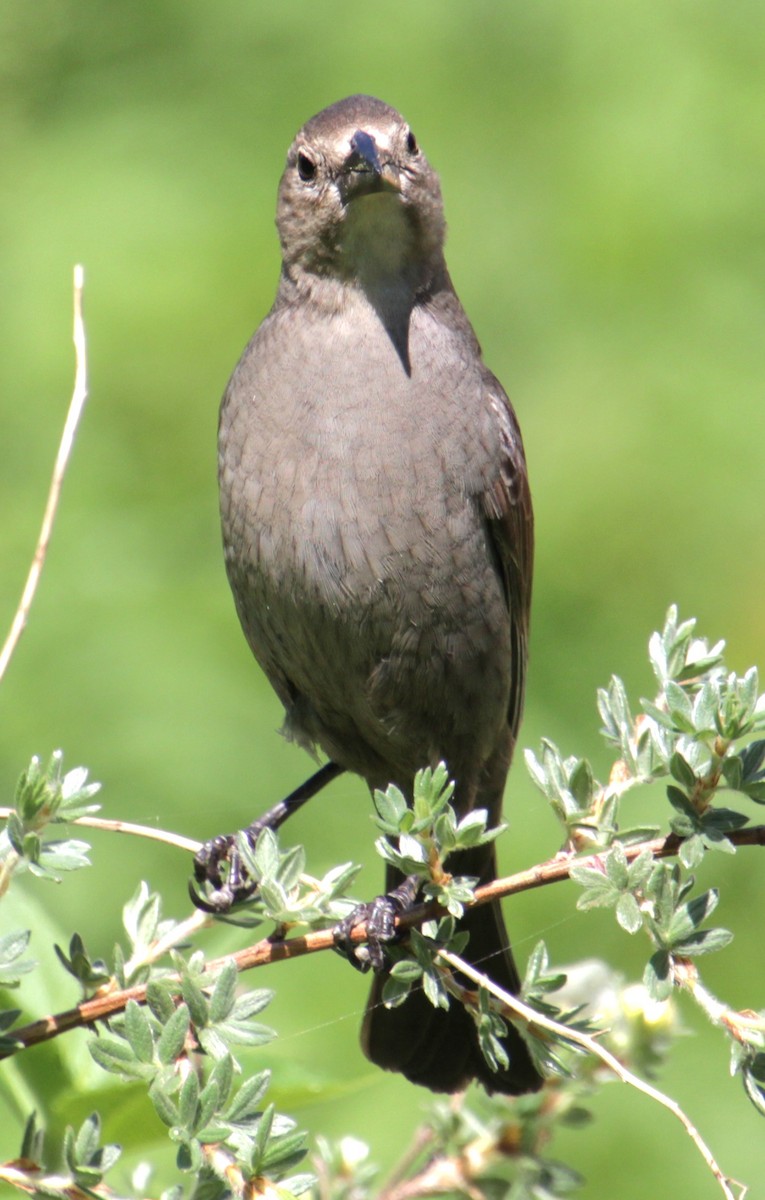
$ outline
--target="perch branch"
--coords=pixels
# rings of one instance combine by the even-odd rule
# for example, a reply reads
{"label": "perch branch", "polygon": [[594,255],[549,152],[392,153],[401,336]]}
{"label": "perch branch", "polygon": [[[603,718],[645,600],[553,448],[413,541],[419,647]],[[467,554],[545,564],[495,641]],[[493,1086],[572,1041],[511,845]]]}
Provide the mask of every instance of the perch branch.
{"label": "perch branch", "polygon": [[[146,997],[146,985],[138,985],[125,989],[105,988],[95,996],[66,1011],[50,1015],[10,1032],[17,1044],[0,1053],[0,1059],[78,1027],[86,1026],[124,1011],[129,999],[144,1004]],[[208,961],[207,972],[212,979],[227,964],[233,961],[239,972],[333,948],[334,944],[333,930],[329,929],[280,940],[263,939],[237,952]],[[474,903],[480,905],[505,896],[562,881],[567,878],[573,865],[598,867],[600,855],[586,857],[558,856],[534,867],[477,888]],[[657,859],[677,854],[679,840],[672,835],[624,848],[629,861],[646,849]],[[397,920],[397,927],[403,930],[443,914],[443,910],[435,903],[419,905]],[[765,845],[765,825],[731,832],[728,839],[737,845]],[[360,924],[349,936],[355,945],[366,940],[366,927]],[[191,923],[202,922],[199,917],[191,917]],[[175,928],[190,929],[186,922]]]}

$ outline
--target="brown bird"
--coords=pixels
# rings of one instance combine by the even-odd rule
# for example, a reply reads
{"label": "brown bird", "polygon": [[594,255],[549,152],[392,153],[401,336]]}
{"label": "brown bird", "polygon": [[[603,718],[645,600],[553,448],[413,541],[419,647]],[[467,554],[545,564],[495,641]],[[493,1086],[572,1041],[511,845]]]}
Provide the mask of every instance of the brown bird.
{"label": "brown bird", "polygon": [[[452,285],[444,259],[445,224],[439,180],[400,113],[375,98],[357,95],[333,104],[306,123],[290,148],[279,188],[277,218],[283,261],[276,299],[234,371],[221,405],[218,472],[226,566],[243,632],[284,707],[286,736],[330,759],[305,787],[250,828],[253,837],[265,823],[276,823],[340,771],[356,772],[373,790],[393,782],[408,795],[417,768],[444,760],[456,785],[453,803],[461,816],[480,806],[496,825],[523,707],[533,556],[533,516],[520,430],[509,399],[482,359],[480,347]],[[437,1091],[454,1092],[476,1077],[490,1090],[516,1094],[538,1088],[541,1081],[520,1034],[511,1026],[505,1043],[510,1065],[494,1074],[480,1053],[473,1020],[463,1008],[435,1009],[420,990],[392,1011],[380,1005],[384,972],[376,976],[362,1031],[362,1046],[373,1062]],[[516,993],[520,986],[499,904],[469,910],[460,925],[471,933],[466,955],[502,987]],[[249,891],[236,863],[220,873],[232,839],[210,842],[197,863],[197,878],[214,887],[206,906],[219,910]],[[495,876],[494,846],[488,845],[450,857],[449,870],[486,882]],[[388,870],[389,894],[402,879]]]}

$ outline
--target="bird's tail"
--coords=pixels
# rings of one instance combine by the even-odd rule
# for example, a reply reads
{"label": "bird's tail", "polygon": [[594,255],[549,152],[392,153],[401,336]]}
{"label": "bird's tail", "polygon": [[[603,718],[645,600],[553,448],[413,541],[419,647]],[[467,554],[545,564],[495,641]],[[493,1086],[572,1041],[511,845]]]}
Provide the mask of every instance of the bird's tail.
{"label": "bird's tail", "polygon": [[[365,1055],[380,1067],[403,1074],[408,1080],[437,1092],[456,1092],[476,1078],[488,1091],[516,1095],[537,1090],[543,1083],[520,1032],[510,1023],[503,1043],[509,1060],[508,1067],[493,1072],[480,1050],[475,1023],[469,1013],[453,998],[447,1011],[432,1006],[421,988],[414,988],[401,1006],[387,1010],[382,1003],[382,989],[386,978],[384,974],[375,977],[363,1022],[361,1040]],[[511,951],[499,901],[468,910],[458,926],[471,934],[464,958],[506,991],[517,995],[521,985]],[[477,876],[482,881],[495,877],[495,849],[491,844],[459,855],[459,862],[448,860],[453,873]],[[401,879],[388,876],[388,891]]]}

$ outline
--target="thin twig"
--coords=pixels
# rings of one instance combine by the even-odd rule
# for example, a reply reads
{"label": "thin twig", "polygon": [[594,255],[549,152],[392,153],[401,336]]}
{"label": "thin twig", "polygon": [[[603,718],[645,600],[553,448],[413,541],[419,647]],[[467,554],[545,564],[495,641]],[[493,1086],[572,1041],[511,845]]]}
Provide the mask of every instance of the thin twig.
{"label": "thin twig", "polygon": [[442,949],[437,956],[452,968],[489,992],[502,1002],[508,1012],[521,1019],[531,1030],[542,1029],[567,1042],[580,1046],[609,1067],[621,1081],[642,1092],[669,1110],[681,1123],[719,1184],[727,1200],[743,1200],[746,1189],[735,1196],[731,1186],[744,1187],[725,1176],[696,1128],[676,1101],[634,1074],[592,1036],[562,1024],[544,1015],[502,989],[490,979],[461,958]]}
{"label": "thin twig", "polygon": [[416,1129],[414,1136],[409,1146],[394,1167],[392,1172],[381,1191],[376,1195],[376,1200],[391,1200],[400,1195],[402,1187],[406,1189],[412,1181],[407,1179],[408,1173],[429,1148],[437,1143],[438,1139],[435,1131],[430,1124],[423,1124]]}
{"label": "thin twig", "polygon": [[171,950],[188,941],[191,936],[213,923],[213,919],[209,914],[197,909],[186,919],[173,925],[164,935],[153,942],[143,955],[132,958],[126,962],[124,970],[127,977],[141,967],[153,964]]}
{"label": "thin twig", "polygon": [[[169,831],[115,819],[109,819],[92,816],[81,816],[65,823],[88,827],[110,832],[124,833],[160,842],[195,855],[201,848],[203,843]],[[6,819],[16,810],[10,806],[0,806],[0,820]]]}
{"label": "thin twig", "polygon": [[74,317],[73,336],[76,363],[74,388],[55,463],[39,537],[25,586],[7,638],[0,654],[0,680],[2,679],[26,624],[44,564],[60,496],[61,488],[71,452],[76,431],[87,395],[87,363],[85,330],[82,311],[82,298],[84,282],[84,268],[79,264],[74,267]]}
{"label": "thin twig", "polygon": [[106,1200],[119,1200],[119,1196],[110,1189],[106,1183],[102,1183],[82,1188],[72,1177],[52,1174],[46,1175],[43,1169],[36,1164],[20,1159],[0,1164],[0,1181],[34,1198],[49,1196],[63,1196],[70,1200],[92,1200],[93,1196],[102,1197]]}

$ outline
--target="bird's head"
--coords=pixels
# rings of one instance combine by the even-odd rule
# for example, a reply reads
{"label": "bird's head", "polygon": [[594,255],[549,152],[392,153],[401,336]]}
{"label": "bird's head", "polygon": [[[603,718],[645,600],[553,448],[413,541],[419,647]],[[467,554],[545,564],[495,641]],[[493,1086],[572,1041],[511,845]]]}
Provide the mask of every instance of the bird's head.
{"label": "bird's head", "polygon": [[372,97],[356,94],[325,109],[302,126],[290,148],[279,190],[277,222],[286,270],[363,281],[387,275],[411,275],[413,279],[442,264],[445,227],[439,179],[425,158],[409,125],[395,109]]}

